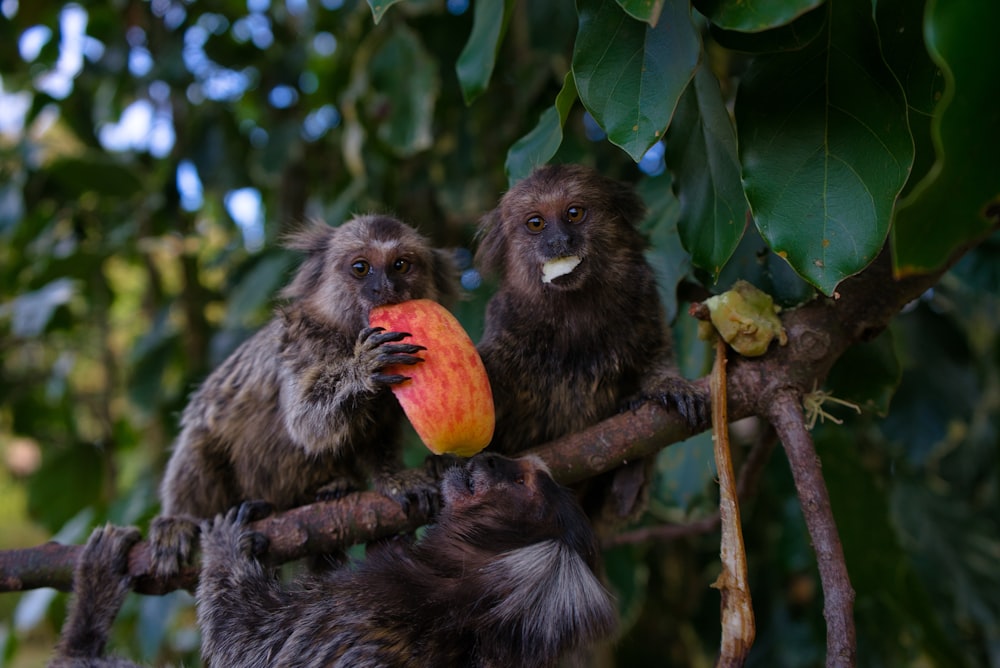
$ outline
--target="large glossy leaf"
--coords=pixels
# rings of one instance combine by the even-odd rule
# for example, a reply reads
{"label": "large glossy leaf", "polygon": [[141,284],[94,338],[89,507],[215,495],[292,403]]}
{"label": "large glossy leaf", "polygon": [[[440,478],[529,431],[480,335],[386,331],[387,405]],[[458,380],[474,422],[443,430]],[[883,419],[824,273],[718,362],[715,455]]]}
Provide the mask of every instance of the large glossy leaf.
{"label": "large glossy leaf", "polygon": [[699,57],[700,43],[691,21],[688,6],[681,2],[669,2],[655,28],[629,17],[613,0],[579,0],[579,29],[574,49],[572,67],[581,101],[607,134],[610,141],[623,149],[637,162],[650,147],[662,137],[682,93],[692,76]]}
{"label": "large glossy leaf", "polygon": [[728,112],[724,104],[718,82],[708,66],[702,64],[680,101],[666,139],[666,161],[674,176],[674,183],[680,204],[679,230],[681,238],[695,265],[708,270],[714,280],[741,240],[746,223],[748,207],[741,182],[735,132]]}
{"label": "large glossy leaf", "polygon": [[787,24],[808,11],[823,4],[824,0],[784,0],[777,2],[748,2],[744,0],[694,0],[693,5],[714,24],[723,29],[750,32],[763,31]]}
{"label": "large glossy leaf", "polygon": [[496,58],[514,6],[514,0],[477,0],[474,4],[474,18],[471,33],[456,63],[456,71],[466,104],[469,104],[486,90],[495,65]]}
{"label": "large glossy leaf", "polygon": [[735,104],[745,191],[759,229],[773,249],[788,260],[796,271],[828,295],[842,279],[859,271],[874,258],[886,239],[895,198],[905,183],[913,154],[902,90],[881,57],[868,1],[838,0],[831,5],[827,31],[803,51],[756,58],[743,81]]}
{"label": "large glossy leaf", "polygon": [[931,128],[937,158],[931,169],[899,205],[893,235],[894,259],[897,271],[904,274],[929,270],[942,264],[957,247],[985,233],[1000,215],[1000,163],[997,159],[997,148],[1000,144],[1000,115],[996,106],[997,79],[991,47],[995,27],[1000,19],[1000,5],[993,3],[969,3],[929,0],[924,23],[924,33],[931,56],[943,72],[946,84],[944,97],[934,110]]}
{"label": "large glossy leaf", "polygon": [[555,154],[562,142],[564,126],[569,113],[576,99],[576,89],[572,73],[567,73],[562,88],[557,96],[555,105],[542,113],[538,123],[529,133],[520,139],[509,149],[505,165],[509,183],[512,185],[528,175],[536,167],[544,164]]}

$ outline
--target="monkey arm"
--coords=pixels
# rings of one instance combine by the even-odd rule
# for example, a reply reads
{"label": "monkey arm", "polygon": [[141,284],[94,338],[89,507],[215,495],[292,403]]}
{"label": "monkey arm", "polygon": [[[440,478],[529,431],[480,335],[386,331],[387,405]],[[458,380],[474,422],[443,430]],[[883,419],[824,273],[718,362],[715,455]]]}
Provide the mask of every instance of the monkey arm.
{"label": "monkey arm", "polygon": [[404,380],[405,376],[383,372],[389,365],[414,364],[422,360],[412,354],[424,348],[411,344],[399,343],[405,333],[385,332],[379,328],[368,328],[361,331],[351,351],[318,347],[302,340],[290,340],[283,352],[280,399],[285,426],[294,441],[310,453],[346,447],[370,437],[370,433],[383,427],[378,424],[386,405],[395,406],[395,400],[385,401],[385,389],[391,384]]}
{"label": "monkey arm", "polygon": [[142,538],[138,529],[109,526],[94,529],[75,566],[73,578],[74,597],[61,633],[56,655],[48,666],[55,668],[67,668],[84,665],[101,665],[109,668],[131,666],[130,662],[114,659],[100,661],[113,623],[127,594],[131,590],[134,578],[129,572],[128,554],[131,549]]}
{"label": "monkey arm", "polygon": [[296,626],[286,618],[292,602],[288,593],[281,588],[274,571],[267,570],[256,557],[265,547],[267,539],[247,527],[247,504],[204,523],[202,527],[202,564],[197,591],[197,615],[202,634],[202,654],[205,661],[218,666],[268,666]]}

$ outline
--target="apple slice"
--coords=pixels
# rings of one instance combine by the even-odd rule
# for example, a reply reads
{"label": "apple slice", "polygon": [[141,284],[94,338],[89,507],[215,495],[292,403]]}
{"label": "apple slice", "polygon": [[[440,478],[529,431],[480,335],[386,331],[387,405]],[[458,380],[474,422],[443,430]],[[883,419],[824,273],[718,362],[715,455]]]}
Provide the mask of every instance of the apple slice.
{"label": "apple slice", "polygon": [[386,331],[407,332],[412,335],[407,341],[427,347],[419,355],[425,360],[415,365],[390,367],[385,371],[410,376],[409,380],[390,386],[414,428],[428,449],[437,454],[449,453],[467,457],[477,453],[488,445],[493,435],[495,420],[492,392],[483,363],[470,338],[458,321],[447,309],[432,300],[418,299],[373,308],[369,318],[370,326],[384,327]]}

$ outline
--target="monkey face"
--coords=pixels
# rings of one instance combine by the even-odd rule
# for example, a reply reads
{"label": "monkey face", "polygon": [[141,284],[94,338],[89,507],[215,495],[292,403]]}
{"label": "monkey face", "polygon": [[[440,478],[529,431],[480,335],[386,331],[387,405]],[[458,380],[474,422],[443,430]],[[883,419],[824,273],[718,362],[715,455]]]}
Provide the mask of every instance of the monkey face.
{"label": "monkey face", "polygon": [[445,472],[441,485],[444,506],[441,512],[440,524],[447,524],[466,545],[473,548],[498,553],[549,540],[557,540],[570,545],[589,561],[596,553],[592,531],[586,517],[570,491],[554,481],[543,461],[534,455],[513,459],[491,453],[482,453],[469,459],[465,467],[454,467]]}
{"label": "monkey face", "polygon": [[367,326],[368,314],[373,307],[421,298],[439,301],[452,293],[453,265],[443,252],[432,249],[428,241],[411,227],[390,216],[368,215],[355,218],[335,228],[319,222],[291,238],[289,247],[307,252],[307,256],[292,282],[284,292],[284,296],[302,300],[314,316],[334,325],[357,331]]}
{"label": "monkey face", "polygon": [[335,271],[343,277],[333,280],[355,295],[355,300],[366,312],[375,306],[397,303],[412,299],[435,296],[432,266],[432,255],[426,242],[411,228],[393,218],[382,216],[370,216],[349,221],[339,228],[329,254]]}
{"label": "monkey face", "polygon": [[521,505],[538,505],[543,476],[551,481],[548,469],[539,458],[530,456],[517,459],[512,459],[489,453],[485,453],[470,459],[464,467],[453,467],[446,472],[442,481],[442,493],[446,506],[453,512],[464,512],[468,509],[491,502],[504,495],[509,495],[512,500],[516,497]]}
{"label": "monkey face", "polygon": [[540,168],[505,194],[498,207],[485,218],[482,225],[479,257],[486,270],[500,270],[509,284],[522,292],[569,291],[582,289],[592,281],[600,281],[605,271],[617,271],[613,264],[627,261],[623,254],[635,252],[638,237],[634,225],[643,215],[643,204],[628,186],[606,178],[588,168],[577,165],[553,165]]}

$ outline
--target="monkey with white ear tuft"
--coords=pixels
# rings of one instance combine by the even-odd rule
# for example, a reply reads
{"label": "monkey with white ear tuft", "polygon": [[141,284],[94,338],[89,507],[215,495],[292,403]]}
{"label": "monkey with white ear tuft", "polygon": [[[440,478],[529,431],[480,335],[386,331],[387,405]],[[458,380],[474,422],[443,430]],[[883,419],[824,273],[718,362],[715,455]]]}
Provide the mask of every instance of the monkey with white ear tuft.
{"label": "monkey with white ear tuft", "polygon": [[266,501],[281,510],[364,488],[371,479],[376,489],[405,505],[415,501],[426,510],[436,502],[436,479],[430,470],[401,475],[400,429],[405,418],[389,387],[406,376],[384,371],[388,366],[419,363],[420,346],[404,341],[408,333],[369,328],[369,311],[375,306],[422,298],[448,302],[457,295],[457,270],[450,254],[435,248],[413,228],[390,216],[365,214],[336,227],[316,222],[292,236],[288,245],[306,255],[282,296],[286,299],[270,322],[233,352],[195,391],[181,417],[181,429],[160,488],[163,514],[150,525],[154,572],[167,577],[192,561],[199,521],[250,500]]}
{"label": "monkey with white ear tuft", "polygon": [[513,460],[494,454],[482,454],[446,471],[442,481],[442,511],[419,542],[373,549],[361,564],[309,576],[286,587],[256,559],[262,543],[245,525],[245,513],[232,511],[204,526],[202,568],[197,595],[204,658],[209,664],[238,668],[269,665],[322,666],[327,667],[482,666],[555,667],[561,658],[611,634],[616,625],[616,610],[610,597],[593,572],[598,547],[590,525],[571,492],[554,482],[542,461],[534,456]]}

